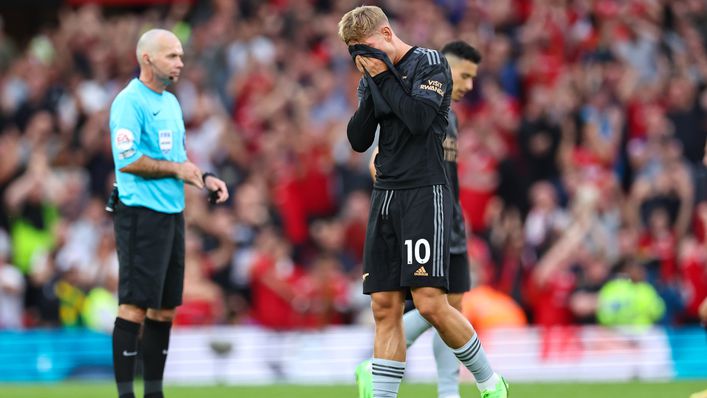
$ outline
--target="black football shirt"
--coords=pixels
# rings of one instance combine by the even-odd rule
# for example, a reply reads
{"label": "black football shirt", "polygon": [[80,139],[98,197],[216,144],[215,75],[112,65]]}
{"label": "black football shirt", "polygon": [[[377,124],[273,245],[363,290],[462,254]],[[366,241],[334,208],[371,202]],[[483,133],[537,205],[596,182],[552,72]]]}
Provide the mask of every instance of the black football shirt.
{"label": "black football shirt", "polygon": [[446,59],[437,51],[413,46],[395,66],[397,72],[408,87],[404,88],[390,71],[381,73],[372,78],[368,76],[362,78],[358,89],[359,107],[349,123],[348,136],[353,148],[359,151],[365,150],[372,144],[376,126],[380,125],[379,142],[379,152],[375,160],[376,176],[375,189],[405,189],[433,185],[446,185],[445,163],[442,143],[446,136],[451,98],[451,74]]}

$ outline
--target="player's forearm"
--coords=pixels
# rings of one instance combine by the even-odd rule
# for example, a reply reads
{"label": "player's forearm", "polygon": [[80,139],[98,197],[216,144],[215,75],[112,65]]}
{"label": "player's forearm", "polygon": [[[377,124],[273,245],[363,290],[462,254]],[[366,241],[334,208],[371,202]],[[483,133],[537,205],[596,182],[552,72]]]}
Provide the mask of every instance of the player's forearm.
{"label": "player's forearm", "polygon": [[350,120],[347,127],[347,136],[353,150],[359,152],[365,152],[372,144],[374,140],[378,122],[375,118],[374,111],[371,98],[369,97],[362,100],[359,107]]}
{"label": "player's forearm", "polygon": [[147,156],[143,155],[139,159],[128,165],[120,169],[121,172],[129,173],[132,174],[147,178],[177,177],[179,170],[180,164],[175,162],[166,161],[153,159]]}
{"label": "player's forearm", "polygon": [[429,131],[431,125],[437,115],[438,110],[428,102],[416,98],[406,93],[395,79],[391,76],[386,75],[379,78],[374,78],[381,94],[388,104],[393,112],[400,118],[413,135],[424,134]]}

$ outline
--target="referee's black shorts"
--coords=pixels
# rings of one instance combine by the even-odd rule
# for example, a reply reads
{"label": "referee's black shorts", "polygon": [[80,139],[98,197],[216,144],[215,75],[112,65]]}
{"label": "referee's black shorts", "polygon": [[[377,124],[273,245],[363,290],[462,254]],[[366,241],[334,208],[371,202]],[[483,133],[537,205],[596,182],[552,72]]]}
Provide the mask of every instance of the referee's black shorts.
{"label": "referee's black shorts", "polygon": [[116,206],[114,217],[115,238],[119,264],[119,303],[134,305],[141,308],[166,309],[175,308],[182,303],[184,276],[185,238],[183,213],[170,214],[158,212],[144,207],[127,206],[119,202]]}

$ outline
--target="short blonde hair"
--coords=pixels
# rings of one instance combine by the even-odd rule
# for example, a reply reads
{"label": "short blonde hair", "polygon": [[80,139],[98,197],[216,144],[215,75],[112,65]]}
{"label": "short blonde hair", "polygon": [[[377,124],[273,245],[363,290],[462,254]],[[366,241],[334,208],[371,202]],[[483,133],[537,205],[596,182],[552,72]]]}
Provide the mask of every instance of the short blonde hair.
{"label": "short blonde hair", "polygon": [[339,29],[338,33],[340,37],[347,45],[353,41],[361,41],[371,36],[375,30],[385,24],[388,24],[388,18],[380,7],[374,6],[360,6],[344,14],[338,25]]}

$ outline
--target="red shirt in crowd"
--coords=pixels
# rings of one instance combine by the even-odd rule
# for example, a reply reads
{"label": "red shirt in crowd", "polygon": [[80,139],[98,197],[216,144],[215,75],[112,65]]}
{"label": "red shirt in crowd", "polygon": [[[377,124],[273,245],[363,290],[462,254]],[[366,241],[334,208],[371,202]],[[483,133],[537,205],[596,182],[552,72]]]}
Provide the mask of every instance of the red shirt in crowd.
{"label": "red shirt in crowd", "polygon": [[677,240],[673,232],[666,233],[660,236],[655,236],[646,230],[639,239],[639,253],[642,258],[653,258],[659,261],[660,265],[660,277],[662,281],[667,282],[672,281],[677,275],[677,264],[676,260],[677,252]]}
{"label": "red shirt in crowd", "polygon": [[254,262],[251,272],[251,285],[252,299],[251,316],[259,325],[278,330],[285,330],[297,328],[301,325],[301,315],[297,313],[294,307],[297,303],[296,297],[296,285],[305,275],[301,267],[291,263],[281,263],[280,265],[270,256],[263,255]]}

